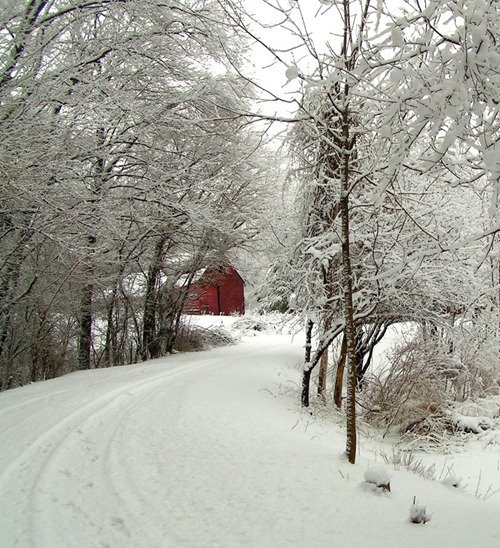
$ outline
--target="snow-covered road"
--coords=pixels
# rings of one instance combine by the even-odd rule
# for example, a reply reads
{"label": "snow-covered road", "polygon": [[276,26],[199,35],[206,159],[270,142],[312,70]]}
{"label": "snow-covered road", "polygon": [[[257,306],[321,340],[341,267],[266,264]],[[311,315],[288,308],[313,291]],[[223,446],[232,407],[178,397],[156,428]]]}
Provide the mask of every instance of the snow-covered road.
{"label": "snow-covered road", "polygon": [[[265,455],[254,443],[254,431],[259,428],[265,439],[273,438],[271,417],[259,413],[260,421],[253,420],[255,397],[243,402],[239,397],[242,388],[251,391],[252,370],[256,392],[264,386],[260,377],[262,361],[273,362],[276,346],[265,345],[264,339],[257,344],[221,349],[206,353],[180,355],[142,365],[79,373],[2,394],[0,404],[1,475],[0,486],[4,508],[0,513],[0,546],[21,545],[52,546],[124,546],[167,546],[225,540],[225,531],[240,530],[243,541],[255,531],[253,525],[245,532],[245,523],[236,528],[234,503],[242,497],[242,471],[239,457],[261,460],[265,468]],[[266,522],[267,509],[261,507],[262,519]],[[243,364],[245,368],[245,379],[239,374]],[[251,494],[243,499],[251,505]],[[243,487],[251,488],[251,481]]]}
{"label": "snow-covered road", "polygon": [[[298,413],[295,394],[286,395],[285,386],[298,380],[296,368],[301,352],[299,341],[292,344],[289,337],[260,335],[230,347],[192,354],[183,354],[139,365],[77,373],[0,394],[0,546],[73,547],[268,546],[500,546],[500,506],[495,502],[479,501],[469,495],[407,473],[395,472],[393,494],[375,494],[363,488],[362,481],[366,460],[354,468],[341,459],[342,436]],[[412,495],[418,495],[434,514],[433,521],[423,527],[406,522]]]}

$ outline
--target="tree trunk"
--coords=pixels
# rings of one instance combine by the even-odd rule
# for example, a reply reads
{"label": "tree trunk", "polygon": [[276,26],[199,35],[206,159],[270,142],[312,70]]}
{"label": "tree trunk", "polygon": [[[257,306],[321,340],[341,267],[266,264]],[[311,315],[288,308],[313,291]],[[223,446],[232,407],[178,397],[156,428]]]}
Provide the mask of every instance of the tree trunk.
{"label": "tree trunk", "polygon": [[88,283],[83,287],[80,305],[79,336],[78,337],[78,369],[83,370],[90,369],[91,365],[92,333],[92,311],[93,289],[93,283]]}
{"label": "tree trunk", "polygon": [[352,286],[352,274],[349,245],[349,206],[346,187],[344,185],[344,191],[345,195],[342,199],[341,209],[342,223],[342,262],[344,283],[343,294],[344,313],[348,371],[347,384],[346,413],[347,432],[346,449],[348,459],[351,464],[355,464],[357,439],[356,426],[356,370],[357,366],[356,355],[356,341],[354,319],[354,311],[352,295],[353,291]]}
{"label": "tree trunk", "polygon": [[342,403],[342,395],[344,372],[346,360],[347,344],[345,333],[342,339],[340,355],[338,360],[336,373],[334,393],[334,401],[336,406],[340,411]]}
{"label": "tree trunk", "polygon": [[161,264],[162,257],[166,240],[166,237],[162,236],[157,241],[155,247],[154,255],[148,271],[145,296],[143,317],[142,344],[141,355],[143,360],[159,357],[160,354],[157,342],[157,328],[156,324],[157,310],[157,290],[156,286]]}
{"label": "tree trunk", "polygon": [[305,361],[304,365],[302,381],[302,386],[301,403],[303,407],[309,407],[309,402],[310,380],[312,371],[311,362],[312,338],[312,332],[314,324],[313,320],[308,320],[306,327]]}
{"label": "tree trunk", "polygon": [[326,385],[327,381],[328,359],[328,349],[326,349],[323,354],[320,361],[320,366],[318,376],[318,395],[325,404],[326,402]]}
{"label": "tree trunk", "polygon": [[[100,200],[104,181],[109,172],[103,156],[98,155],[96,159],[95,168],[95,172],[91,189],[91,196],[89,196],[91,207],[89,214],[89,218],[92,227],[86,239],[88,247],[87,258],[87,266],[84,272],[85,280],[80,303],[78,346],[78,368],[81,370],[86,369],[90,369],[91,365],[92,335],[93,313],[93,296],[94,286],[93,279],[95,275],[95,267],[97,234],[99,234],[97,227],[100,222],[100,213],[96,204]],[[96,133],[100,144],[103,148],[106,146],[106,132],[104,128],[99,128]]]}
{"label": "tree trunk", "polygon": [[[350,150],[352,146],[350,135],[349,118],[349,109],[347,101],[349,94],[349,87],[345,83],[344,94],[344,104],[342,110],[342,154],[341,177],[341,197],[340,201],[341,215],[342,257],[343,287],[343,301],[348,370],[346,408],[346,423],[347,429],[346,452],[350,464],[355,464],[357,445],[356,414],[356,337],[354,317],[352,270],[350,251],[350,226],[349,195],[350,173]],[[346,9],[346,21],[348,21],[348,3],[344,2]],[[346,46],[344,52],[348,51]],[[344,39],[347,40],[347,33]]]}
{"label": "tree trunk", "polygon": [[[122,344],[119,343],[118,336],[120,330],[118,322],[122,311],[126,319],[126,315],[128,297],[124,291],[122,284],[127,258],[123,256],[123,245],[119,253],[119,266],[108,304],[106,308],[107,316],[107,320],[105,344],[103,354],[105,366],[121,365],[126,361],[124,355]],[[122,328],[122,338],[127,336],[126,325],[126,320]],[[119,294],[121,294],[123,304],[120,307],[120,301]]]}
{"label": "tree trunk", "polygon": [[364,333],[361,332],[361,328],[358,328],[360,335],[359,345],[357,348],[357,386],[358,392],[362,390],[364,386],[365,375],[372,361],[374,348],[383,338],[390,324],[376,322]]}
{"label": "tree trunk", "polygon": [[[10,256],[1,267],[0,272],[0,356],[2,356],[6,346],[10,328],[12,311],[14,304],[21,296],[24,297],[30,292],[36,280],[36,275],[32,283],[25,292],[20,295],[15,295],[18,289],[21,270],[27,254],[28,244],[31,237],[31,231],[25,231],[21,236]],[[7,226],[10,228],[10,221]]]}
{"label": "tree trunk", "polygon": [[103,354],[104,354],[104,363],[106,367],[116,365],[115,356],[116,358],[117,331],[116,321],[114,321],[115,305],[117,298],[117,282],[115,282],[111,293],[110,300],[107,306],[107,319],[105,343]]}

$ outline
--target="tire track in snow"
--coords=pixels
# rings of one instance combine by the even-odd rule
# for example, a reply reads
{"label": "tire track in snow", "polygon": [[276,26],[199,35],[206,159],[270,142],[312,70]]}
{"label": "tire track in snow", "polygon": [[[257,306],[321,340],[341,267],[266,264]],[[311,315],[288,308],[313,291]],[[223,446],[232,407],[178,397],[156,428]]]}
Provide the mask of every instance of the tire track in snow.
{"label": "tire track in snow", "polygon": [[[169,369],[139,382],[128,380],[126,385],[106,393],[98,398],[91,401],[82,408],[72,412],[68,416],[52,425],[39,436],[10,463],[0,474],[0,492],[5,498],[22,490],[29,503],[21,518],[24,516],[24,528],[20,523],[8,525],[19,527],[32,539],[42,539],[47,524],[39,524],[39,510],[45,506],[44,493],[49,493],[51,489],[45,490],[45,484],[49,485],[57,475],[56,466],[65,461],[64,454],[81,443],[82,429],[107,415],[120,417],[120,411],[135,395],[131,391],[147,391],[140,401],[146,400],[150,391],[163,390],[177,378],[181,379],[193,371],[205,367],[209,359],[205,359],[194,366],[182,362],[173,370]],[[124,418],[117,420],[116,431],[123,422]]]}
{"label": "tire track in snow", "polygon": [[[4,416],[10,419],[15,412],[23,409],[28,408],[37,402],[39,404],[43,401],[51,402],[55,398],[73,393],[79,396],[84,388],[90,391],[103,382],[112,378],[112,375],[101,375],[105,372],[116,371],[116,368],[103,368],[101,369],[92,370],[93,374],[98,374],[101,378],[89,380],[85,385],[79,384],[67,388],[63,390],[52,391],[32,396],[18,403],[0,408],[0,421]],[[26,386],[1,393],[2,403],[6,399],[13,396],[17,390],[41,390],[46,389],[49,383],[66,382],[73,377],[75,373],[71,373],[61,377],[38,383],[32,383]],[[127,381],[130,376],[130,382],[135,382],[135,378],[148,373],[148,368],[152,365],[140,364],[134,364],[129,366],[120,366],[120,369],[127,369],[123,374],[123,379]],[[15,424],[0,431],[1,435],[15,428]]]}
{"label": "tire track in snow", "polygon": [[[122,458],[123,454],[133,450],[126,441],[124,444],[125,435],[123,427],[135,413],[139,409],[143,409],[145,405],[150,405],[155,399],[156,394],[160,393],[165,397],[176,391],[185,383],[186,379],[182,378],[173,383],[169,383],[167,390],[162,386],[156,388],[137,399],[121,413],[121,418],[115,426],[111,435],[107,436],[102,456],[103,476],[112,490],[120,501],[120,516],[125,515],[124,523],[129,524],[131,518],[134,523],[133,531],[137,534],[147,530],[157,541],[149,540],[146,544],[137,539],[133,546],[162,546],[158,539],[165,539],[166,534],[162,526],[162,512],[154,505],[150,503],[144,488],[144,476],[140,476],[141,470],[133,470],[127,467]],[[173,416],[167,415],[164,420],[171,420]],[[144,437],[147,443],[148,436],[145,432]],[[135,481],[136,477],[140,482]]]}
{"label": "tire track in snow", "polygon": [[[138,496],[141,492],[140,486],[136,489],[129,489],[128,484],[135,474],[122,466],[120,458],[114,458],[113,448],[116,444],[117,435],[123,430],[123,425],[128,423],[130,416],[136,415],[136,410],[150,406],[155,394],[160,393],[165,397],[178,391],[178,387],[186,384],[186,377],[196,374],[200,370],[208,370],[212,367],[205,362],[193,365],[175,375],[175,379],[169,377],[167,386],[163,383],[156,383],[141,394],[136,394],[120,408],[119,413],[112,413],[113,419],[107,426],[104,432],[97,429],[93,431],[98,434],[98,438],[92,441],[92,448],[99,453],[99,475],[106,483],[106,491],[113,494],[114,504],[114,516],[109,516],[117,533],[111,545],[119,545],[144,546],[150,548],[154,546],[165,546],[152,539],[151,534],[155,539],[162,538],[163,530],[161,526],[163,521],[161,513],[153,512],[154,506],[148,505],[148,500]],[[124,444],[122,439],[116,450],[116,455],[122,455],[130,450],[127,438]],[[165,418],[168,422],[171,418],[169,414]]]}
{"label": "tire track in snow", "polygon": [[[177,541],[169,536],[169,531],[165,531],[165,512],[169,511],[165,506],[152,503],[150,495],[155,495],[154,488],[161,489],[161,467],[157,467],[156,474],[151,478],[143,477],[135,459],[131,462],[137,469],[127,469],[128,479],[125,483],[120,476],[120,465],[124,463],[122,458],[124,437],[126,433],[121,427],[129,422],[131,417],[137,416],[144,421],[144,415],[136,413],[137,409],[143,409],[147,400],[150,411],[156,409],[166,401],[171,401],[171,395],[178,398],[182,387],[188,388],[185,378],[181,378],[175,383],[169,383],[167,392],[161,386],[135,400],[126,410],[112,436],[108,439],[106,456],[107,462],[107,471],[106,476],[116,491],[121,491],[124,503],[134,515],[140,515],[143,528],[156,532],[155,538],[160,540],[154,546],[177,545]],[[145,437],[152,454],[158,453],[157,463],[162,461],[159,455],[163,455],[167,459],[172,459],[173,453],[169,451],[170,447],[151,423],[152,430],[145,432]],[[223,358],[211,365],[190,369],[190,372],[198,373],[201,368],[203,372],[213,374],[213,370],[227,367],[233,360],[229,358]],[[175,421],[179,417],[172,413],[172,407],[170,407],[167,419],[168,432],[171,434]],[[140,544],[148,547],[154,544]],[[145,485],[148,480],[152,480],[149,485]],[[137,425],[132,430],[138,431]],[[157,443],[149,443],[154,439]]]}
{"label": "tire track in snow", "polygon": [[[163,532],[156,538],[164,538],[168,534],[169,542],[161,545],[203,545],[208,541],[203,531],[208,532],[216,520],[221,531],[226,529],[231,521],[231,501],[241,498],[233,488],[222,487],[221,493],[230,494],[229,501],[219,500],[225,510],[215,509],[211,490],[216,482],[213,475],[223,474],[232,473],[235,467],[234,454],[229,446],[220,445],[221,441],[210,431],[211,425],[216,425],[216,431],[220,431],[220,424],[224,424],[228,416],[220,415],[213,408],[209,408],[207,417],[208,423],[202,418],[202,423],[197,422],[198,417],[189,413],[189,408],[172,409],[172,404],[184,401],[184,395],[175,391],[174,402],[168,400],[168,395],[162,394],[158,402],[152,394],[150,409],[168,402],[170,412],[177,411],[174,416],[170,415],[165,432],[157,432],[146,423],[147,416],[140,415],[131,431],[143,430],[151,434],[147,439],[154,437],[156,444],[150,442],[146,449],[142,448],[144,457],[149,452],[146,468],[150,477],[142,475],[137,456],[140,450],[134,451],[134,457],[128,464],[129,480],[121,486],[129,503],[133,503],[144,516],[149,528]],[[242,358],[249,359],[248,349],[241,347],[230,356],[220,356],[216,367],[221,370],[245,363]],[[251,356],[252,362],[258,362],[262,359],[271,360],[274,355],[281,355],[275,344],[260,344],[259,348],[254,348]],[[111,471],[117,471],[121,468],[117,465],[122,459],[122,441],[119,436],[127,433],[118,431],[116,440],[110,440]],[[176,527],[177,518],[184,524],[192,511],[203,520],[197,523],[198,532],[189,532],[182,526]],[[211,377],[200,376],[195,379],[198,385],[217,384],[221,381],[213,376],[213,368],[203,370]],[[184,457],[193,464],[193,450],[197,456],[196,469],[188,468]],[[187,393],[186,404],[194,403]],[[127,411],[134,415],[134,410],[131,406]],[[155,476],[150,472],[156,466]],[[152,456],[157,453],[156,463]]]}

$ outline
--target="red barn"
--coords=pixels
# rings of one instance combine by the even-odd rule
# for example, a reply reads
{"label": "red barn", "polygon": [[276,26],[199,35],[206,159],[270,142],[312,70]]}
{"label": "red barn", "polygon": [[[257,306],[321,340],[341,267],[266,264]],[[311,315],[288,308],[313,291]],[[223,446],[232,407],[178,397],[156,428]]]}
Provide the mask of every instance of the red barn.
{"label": "red barn", "polygon": [[192,283],[184,310],[189,314],[212,314],[217,315],[244,314],[245,310],[244,293],[244,281],[236,270],[231,266],[221,266],[219,267],[210,267],[201,272],[198,278]]}

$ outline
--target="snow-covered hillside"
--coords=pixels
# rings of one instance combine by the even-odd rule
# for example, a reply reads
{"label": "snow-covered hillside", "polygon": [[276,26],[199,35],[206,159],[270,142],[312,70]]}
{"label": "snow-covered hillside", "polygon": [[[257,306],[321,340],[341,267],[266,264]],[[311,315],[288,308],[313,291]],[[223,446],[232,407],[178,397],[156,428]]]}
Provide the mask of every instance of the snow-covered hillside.
{"label": "snow-covered hillside", "polygon": [[[253,546],[258,547],[303,546],[316,547],[496,547],[500,546],[500,493],[482,500],[474,496],[475,485],[462,490],[384,465],[371,440],[364,440],[357,466],[349,465],[342,456],[344,441],[342,430],[327,421],[316,419],[299,410],[296,391],[302,340],[285,335],[257,333],[235,345],[206,352],[182,354],[137,365],[75,373],[0,394],[0,547],[90,547]],[[468,466],[482,471],[482,485],[500,488],[500,455],[498,446],[458,456],[455,474],[465,475]],[[366,469],[383,466],[391,479],[390,493],[364,481]],[[425,526],[408,522],[413,496],[433,517]]]}

